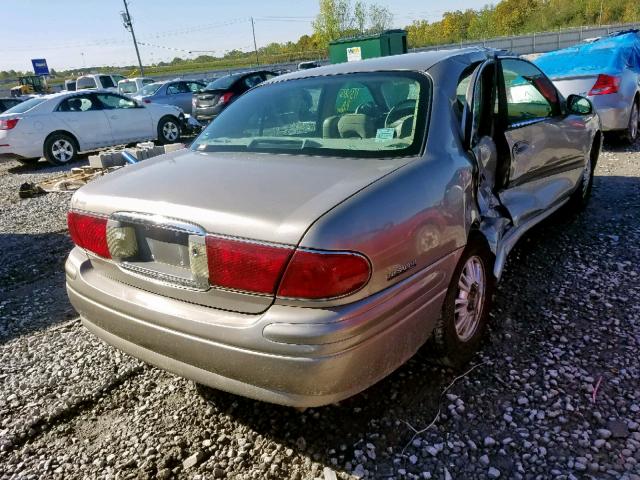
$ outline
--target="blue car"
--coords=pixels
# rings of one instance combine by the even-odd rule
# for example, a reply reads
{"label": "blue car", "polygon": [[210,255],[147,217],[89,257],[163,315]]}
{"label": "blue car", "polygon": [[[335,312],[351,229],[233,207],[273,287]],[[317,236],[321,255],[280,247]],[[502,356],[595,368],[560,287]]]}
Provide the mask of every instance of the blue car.
{"label": "blue car", "polygon": [[185,112],[190,113],[192,106],[192,98],[194,93],[201,90],[206,86],[203,83],[191,80],[173,80],[169,81],[152,83],[145,86],[140,90],[139,94],[133,97],[145,103],[158,103],[172,105],[180,107]]}

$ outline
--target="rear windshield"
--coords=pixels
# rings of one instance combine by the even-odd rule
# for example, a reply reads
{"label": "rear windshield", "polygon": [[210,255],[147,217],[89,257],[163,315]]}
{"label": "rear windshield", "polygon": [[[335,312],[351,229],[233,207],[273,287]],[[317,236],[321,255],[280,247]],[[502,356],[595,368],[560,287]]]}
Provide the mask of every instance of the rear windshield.
{"label": "rear windshield", "polygon": [[30,110],[38,105],[42,103],[47,99],[44,98],[32,98],[16,105],[9,109],[2,114],[19,113],[24,113]]}
{"label": "rear windshield", "polygon": [[135,81],[125,81],[118,84],[118,88],[121,93],[134,93],[138,90],[137,89]]}
{"label": "rear windshield", "polygon": [[244,74],[234,74],[232,75],[228,75],[217,79],[207,84],[205,90],[227,89],[238,79]]}
{"label": "rear windshield", "polygon": [[431,99],[431,86],[426,77],[416,73],[403,72],[399,73],[361,73],[309,78],[270,84],[252,90],[240,97],[225,110],[198,136],[191,149],[198,151],[247,151],[335,156],[379,158],[413,155],[420,153],[426,131],[426,118]]}
{"label": "rear windshield", "polygon": [[146,96],[155,94],[161,86],[163,84],[159,83],[152,83],[143,87],[140,91],[140,95]]}
{"label": "rear windshield", "polygon": [[76,85],[76,89],[78,90],[87,89],[93,89],[97,88],[97,85],[94,78],[92,77],[82,77],[77,79]]}

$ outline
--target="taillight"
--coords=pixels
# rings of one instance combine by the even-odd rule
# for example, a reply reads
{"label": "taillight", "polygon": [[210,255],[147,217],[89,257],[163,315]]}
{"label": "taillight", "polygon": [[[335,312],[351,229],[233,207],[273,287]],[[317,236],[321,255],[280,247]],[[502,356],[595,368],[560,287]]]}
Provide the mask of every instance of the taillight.
{"label": "taillight", "polygon": [[590,91],[588,95],[603,95],[617,93],[619,89],[621,79],[618,77],[605,74],[600,74],[597,78],[596,82]]}
{"label": "taillight", "polygon": [[209,281],[211,285],[237,290],[266,294],[274,294],[278,282],[293,250],[292,247],[280,247],[212,236],[206,236],[206,248],[209,273]]}
{"label": "taillight", "polygon": [[219,103],[224,104],[228,103],[234,95],[234,93],[232,92],[227,92],[220,96],[220,98]]}
{"label": "taillight", "polygon": [[10,130],[14,128],[20,120],[17,118],[12,118],[14,119],[10,119],[4,120],[0,119],[0,130]]}
{"label": "taillight", "polygon": [[70,211],[67,216],[68,228],[73,242],[78,246],[94,253],[99,256],[106,258],[111,258],[108,246],[106,232],[107,222],[106,218]]}
{"label": "taillight", "polygon": [[367,259],[361,255],[349,252],[326,252],[302,250],[296,250],[286,269],[278,290],[278,297],[309,299],[320,299],[340,297],[357,291],[366,284],[370,276],[370,265]]}

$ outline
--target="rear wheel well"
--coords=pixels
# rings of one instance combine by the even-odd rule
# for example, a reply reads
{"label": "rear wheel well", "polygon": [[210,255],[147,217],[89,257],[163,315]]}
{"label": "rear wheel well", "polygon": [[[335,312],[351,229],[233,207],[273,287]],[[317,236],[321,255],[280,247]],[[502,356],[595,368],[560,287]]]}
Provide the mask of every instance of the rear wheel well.
{"label": "rear wheel well", "polygon": [[76,137],[71,133],[67,131],[63,130],[57,130],[55,131],[50,133],[45,139],[43,143],[43,149],[50,137],[51,137],[56,134],[62,134],[70,137],[73,141],[75,145],[77,151],[79,151],[79,143]]}

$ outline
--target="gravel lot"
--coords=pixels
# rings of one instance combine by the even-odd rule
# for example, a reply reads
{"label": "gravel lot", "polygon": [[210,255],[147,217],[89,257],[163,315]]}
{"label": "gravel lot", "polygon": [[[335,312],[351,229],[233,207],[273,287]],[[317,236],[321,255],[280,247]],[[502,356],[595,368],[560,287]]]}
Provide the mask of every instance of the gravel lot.
{"label": "gravel lot", "polygon": [[124,355],[88,334],[77,320],[64,291],[63,260],[71,245],[65,230],[65,216],[70,194],[56,194],[20,201],[17,186],[60,172],[44,163],[34,168],[0,163],[0,478],[223,478],[326,479],[340,478],[505,479],[640,479],[640,248],[640,149],[608,145],[598,164],[592,201],[585,214],[573,219],[559,213],[527,235],[512,254],[495,299],[492,329],[484,348],[467,370],[456,372],[433,365],[428,352],[421,352],[395,373],[362,394],[336,405],[301,412],[212,391],[203,399],[191,382],[170,375]]}

